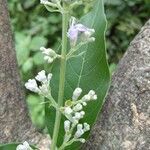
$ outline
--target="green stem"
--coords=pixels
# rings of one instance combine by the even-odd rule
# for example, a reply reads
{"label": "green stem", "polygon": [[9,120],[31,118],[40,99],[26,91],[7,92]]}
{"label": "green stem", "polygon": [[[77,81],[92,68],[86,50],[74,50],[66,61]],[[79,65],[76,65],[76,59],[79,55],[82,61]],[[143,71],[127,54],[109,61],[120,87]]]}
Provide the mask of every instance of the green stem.
{"label": "green stem", "polygon": [[[60,66],[60,76],[59,85],[58,102],[58,107],[61,108],[59,107],[63,106],[64,90],[65,84],[65,80],[66,64],[66,59],[67,43],[67,34],[69,19],[69,14],[66,10],[66,6],[67,5],[63,4],[64,12],[63,10],[62,16],[63,20],[62,27],[62,46],[61,57],[62,55]],[[53,137],[51,146],[51,150],[56,150],[56,147],[59,131],[61,119],[61,112],[58,110],[56,110],[56,116],[54,128],[53,135]]]}

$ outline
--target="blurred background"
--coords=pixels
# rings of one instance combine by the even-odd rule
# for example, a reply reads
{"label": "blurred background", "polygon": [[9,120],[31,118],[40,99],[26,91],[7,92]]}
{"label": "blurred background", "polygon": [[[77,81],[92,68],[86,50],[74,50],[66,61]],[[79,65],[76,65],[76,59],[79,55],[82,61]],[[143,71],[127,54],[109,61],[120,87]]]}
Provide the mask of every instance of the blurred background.
{"label": "blurred background", "polygon": [[[48,66],[44,64],[43,56],[39,50],[40,46],[50,47],[55,49],[59,49],[61,44],[61,16],[57,13],[49,13],[44,7],[44,6],[39,4],[39,0],[8,0],[12,28],[14,35],[17,57],[20,72],[22,79],[23,84],[30,78],[34,77],[38,71],[44,69],[48,70]],[[148,20],[150,16],[150,0],[105,0],[105,10],[108,22],[106,37],[107,47],[107,56],[110,68],[111,74],[114,72],[120,59],[121,59],[127,48],[134,37],[138,32],[142,26]],[[26,98],[31,118],[36,127],[41,130],[45,128],[44,121],[44,116],[43,105],[40,104],[42,98],[27,91],[26,92]],[[87,13],[91,8],[94,0],[85,0],[85,5],[79,7],[77,13],[75,14],[78,18],[85,13]]]}

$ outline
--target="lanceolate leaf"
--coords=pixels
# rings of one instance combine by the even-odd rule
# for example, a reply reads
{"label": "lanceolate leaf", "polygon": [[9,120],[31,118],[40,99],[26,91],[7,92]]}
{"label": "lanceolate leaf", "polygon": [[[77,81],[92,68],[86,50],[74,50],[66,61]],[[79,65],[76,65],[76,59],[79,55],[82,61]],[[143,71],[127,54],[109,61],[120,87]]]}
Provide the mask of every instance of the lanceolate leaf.
{"label": "lanceolate leaf", "polygon": [[[79,87],[83,89],[83,95],[85,95],[88,91],[92,89],[95,90],[98,96],[98,100],[97,101],[89,102],[88,105],[85,110],[86,114],[84,118],[83,122],[86,122],[92,125],[94,123],[97,116],[104,102],[104,99],[108,89],[110,81],[110,76],[108,68],[108,66],[106,58],[105,41],[106,19],[104,12],[104,5],[103,0],[97,0],[94,7],[92,11],[81,19],[81,23],[91,28],[94,28],[96,32],[94,36],[97,40],[93,43],[88,44],[87,46],[83,46],[80,50],[81,51],[79,52],[86,51],[86,53],[80,57],[72,58],[67,62],[66,80],[65,87],[65,95],[64,102],[72,97],[72,94],[75,88],[79,86]],[[56,100],[57,99],[59,79],[59,65],[60,64],[56,63],[53,68],[52,71],[53,75],[52,88],[52,93]],[[53,130],[55,113],[54,111],[49,111],[48,106],[46,110],[46,111],[49,115],[48,117],[46,114],[46,119],[49,124],[48,129],[51,135]],[[63,138],[64,133],[63,120],[59,131],[58,146],[58,147],[61,145]],[[75,143],[68,148],[68,150],[73,149],[74,149],[78,150],[81,144],[82,143]],[[84,137],[87,138],[88,134]],[[64,117],[61,118],[64,119]]]}

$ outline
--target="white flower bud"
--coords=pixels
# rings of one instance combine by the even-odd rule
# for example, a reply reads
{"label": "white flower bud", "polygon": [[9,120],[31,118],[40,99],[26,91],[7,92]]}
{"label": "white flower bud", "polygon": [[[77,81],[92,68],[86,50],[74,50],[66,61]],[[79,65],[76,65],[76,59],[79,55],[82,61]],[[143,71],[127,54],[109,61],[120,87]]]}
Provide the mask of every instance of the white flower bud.
{"label": "white flower bud", "polygon": [[88,94],[90,96],[94,96],[95,95],[95,91],[94,90],[90,90]]}
{"label": "white flower bud", "polygon": [[86,102],[82,102],[83,106],[87,106],[87,103]]}
{"label": "white flower bud", "polygon": [[41,47],[40,49],[44,55],[44,61],[45,59],[48,63],[52,63],[58,56],[55,51],[49,48],[47,49],[48,48]]}
{"label": "white flower bud", "polygon": [[23,144],[19,144],[16,149],[17,150],[31,150],[33,149],[29,146],[28,142],[25,141]]}
{"label": "white flower bud", "polygon": [[73,124],[76,124],[74,125],[78,124],[79,121],[74,117],[72,117],[73,121],[72,119]]}
{"label": "white flower bud", "polygon": [[82,89],[80,88],[76,88],[73,93],[72,100],[77,100],[81,94],[82,93]]}
{"label": "white flower bud", "polygon": [[94,90],[90,90],[88,94],[90,96],[90,100],[97,100],[97,95],[96,95]]}
{"label": "white flower bud", "polygon": [[78,120],[81,118],[81,114],[78,112],[76,112],[74,117]]}
{"label": "white flower bud", "polygon": [[81,138],[80,139],[79,138],[80,142],[85,143],[87,141],[85,139]]}
{"label": "white flower bud", "polygon": [[97,100],[97,95],[94,95],[93,98],[93,100]]}
{"label": "white flower bud", "polygon": [[38,93],[40,91],[38,87],[35,79],[29,79],[27,83],[25,83],[25,87],[31,91],[34,92]]}
{"label": "white flower bud", "polygon": [[70,129],[71,122],[68,120],[67,119],[64,123],[64,126],[65,132],[68,132]]}
{"label": "white flower bud", "polygon": [[84,110],[83,112],[82,110],[80,113],[81,118],[83,118],[85,114]]}
{"label": "white flower bud", "polygon": [[48,81],[50,81],[52,77],[52,74],[50,72],[47,77]]}
{"label": "white flower bud", "polygon": [[83,126],[82,124],[78,124],[77,126],[77,130],[75,134],[75,138],[79,138],[80,137],[84,134],[84,130],[83,129],[82,130]]}
{"label": "white flower bud", "polygon": [[90,125],[86,123],[84,123],[84,132],[91,130],[90,129]]}
{"label": "white flower bud", "polygon": [[91,97],[90,99],[90,95],[86,94],[88,95],[86,95],[81,99],[84,101],[90,101]]}
{"label": "white flower bud", "polygon": [[45,83],[47,80],[47,78],[44,70],[43,70],[39,72],[38,75],[34,78],[37,80],[40,82],[41,82]]}
{"label": "white flower bud", "polygon": [[83,109],[81,108],[83,108],[81,104],[76,104],[78,105],[74,106],[73,110],[75,111],[79,111]]}
{"label": "white flower bud", "polygon": [[77,130],[82,130],[83,126],[82,124],[78,124],[77,126]]}
{"label": "white flower bud", "polygon": [[54,59],[48,56],[44,56],[44,61],[45,59],[48,63],[52,63],[54,60]]}
{"label": "white flower bud", "polygon": [[67,115],[69,115],[74,111],[69,107],[65,107],[64,113]]}
{"label": "white flower bud", "polygon": [[40,3],[46,5],[49,3],[48,0],[40,0]]}

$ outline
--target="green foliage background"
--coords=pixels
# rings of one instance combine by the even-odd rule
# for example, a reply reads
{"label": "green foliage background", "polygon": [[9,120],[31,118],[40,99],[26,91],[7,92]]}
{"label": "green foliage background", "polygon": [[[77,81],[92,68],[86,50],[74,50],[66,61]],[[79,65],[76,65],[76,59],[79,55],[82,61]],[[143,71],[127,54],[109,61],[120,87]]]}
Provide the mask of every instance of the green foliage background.
{"label": "green foliage background", "polygon": [[[14,32],[16,50],[17,54],[18,63],[23,83],[30,78],[34,77],[37,72],[44,68],[44,69],[49,70],[50,68],[44,64],[44,61],[39,49],[40,46],[50,47],[59,50],[61,42],[61,16],[56,13],[49,13],[43,6],[39,4],[39,0],[8,0],[9,7],[11,19],[12,28]],[[150,0],[105,0],[105,4],[107,19],[108,19],[107,42],[108,59],[110,66],[110,70],[113,72],[116,67],[118,62],[123,55],[133,37],[135,36],[145,22],[149,18],[150,12]],[[43,100],[40,97],[28,92],[26,95],[28,105],[33,123],[40,129],[44,129],[44,116],[43,105],[39,104]],[[76,16],[80,17],[83,13],[87,12],[91,8],[93,0],[89,0],[85,7],[81,6],[78,10]]]}

